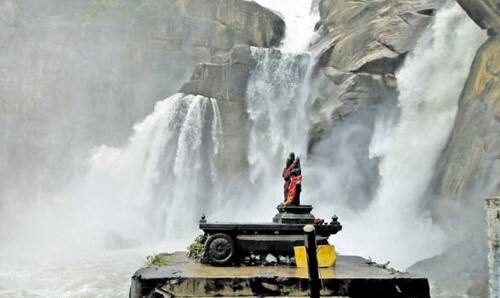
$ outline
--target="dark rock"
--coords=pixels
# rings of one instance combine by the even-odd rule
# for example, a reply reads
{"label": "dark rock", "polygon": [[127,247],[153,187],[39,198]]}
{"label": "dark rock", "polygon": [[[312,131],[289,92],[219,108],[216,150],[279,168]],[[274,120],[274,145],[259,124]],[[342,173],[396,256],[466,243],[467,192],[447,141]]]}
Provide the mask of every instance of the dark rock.
{"label": "dark rock", "polygon": [[[451,247],[441,254],[424,260],[419,261],[407,269],[410,273],[424,274],[428,277],[433,285],[432,290],[432,295],[442,297],[439,295],[446,292],[446,297],[455,295],[459,297],[464,297],[468,292],[477,294],[483,291],[482,287],[488,280],[487,271],[486,253],[480,242],[476,242],[477,238],[473,236],[473,239],[468,240]],[[466,296],[469,297],[487,297],[485,296]]]}
{"label": "dark rock", "polygon": [[249,46],[241,45],[237,45],[228,54],[215,56],[212,60],[212,63],[202,63],[197,65],[189,82],[185,83],[178,92],[189,94],[200,95],[210,98],[215,98],[219,100],[245,102],[247,84],[251,72],[255,66],[255,62],[252,58]]}
{"label": "dark rock", "polygon": [[[398,0],[369,1],[345,0],[320,0],[319,5],[321,28],[318,32],[319,36],[311,47],[312,51],[318,58],[318,64],[312,80],[312,94],[313,100],[311,137],[309,147],[311,151],[333,131],[341,129],[340,123],[349,119],[362,119],[361,127],[373,127],[374,115],[381,109],[391,105],[395,106],[397,97],[395,72],[401,65],[408,52],[413,49],[419,37],[431,22],[436,10],[444,4],[444,0],[435,1],[429,0],[420,1]],[[375,171],[367,176],[376,175]],[[359,162],[365,165],[365,160]],[[350,124],[356,126],[356,122]]]}
{"label": "dark rock", "polygon": [[321,0],[319,6],[321,21],[326,29],[320,39],[312,48],[322,57],[321,59],[323,66],[329,66],[345,72],[351,72],[360,71],[374,73],[383,73],[394,72],[401,62],[403,55],[413,48],[418,37],[431,21],[434,11],[442,5],[445,1],[433,1],[429,0],[421,1],[393,0],[375,1],[339,0]]}
{"label": "dark rock", "polygon": [[[329,134],[336,125],[348,117],[357,117],[365,111],[375,110],[384,103],[395,104],[397,100],[396,79],[392,73],[384,74],[357,73],[347,72],[343,72],[331,67],[326,67],[318,71],[313,82],[313,123],[311,133],[311,147],[320,142],[324,136]],[[376,113],[368,113],[369,118],[364,117],[363,121],[372,123],[374,122]]]}
{"label": "dark rock", "polygon": [[[286,256],[290,257],[294,255],[294,247],[303,245],[304,241],[304,224],[311,223],[314,221],[314,217],[310,213],[313,207],[309,205],[301,206],[285,206],[281,205],[277,208],[280,212],[274,219],[272,223],[218,223],[200,222],[199,226],[208,237],[207,243],[214,241],[214,243],[225,243],[217,247],[211,248],[206,245],[205,256],[209,264],[216,265],[227,265],[241,262],[249,254],[251,260],[258,262],[257,255],[266,255],[264,262],[269,264],[269,254]],[[340,231],[342,227],[338,220],[333,220],[329,224],[315,225],[316,229],[316,239],[318,244],[328,244],[328,238]],[[234,256],[230,260],[225,258],[228,255]],[[276,257],[274,257],[273,262],[277,262]],[[286,216],[289,212],[293,216]],[[219,261],[223,255],[222,262]]]}
{"label": "dark rock", "polygon": [[255,66],[255,61],[252,57],[249,45],[235,45],[230,52],[214,56],[210,63],[201,63],[196,66],[190,80],[181,87],[179,92],[188,94],[201,95],[211,98],[216,98],[220,109],[221,123],[223,130],[222,151],[217,162],[219,171],[227,176],[233,176],[235,177],[244,172],[248,165],[247,154],[248,150],[247,146],[248,142],[248,117],[246,109],[246,94],[247,86],[251,73]]}
{"label": "dark rock", "polygon": [[456,0],[464,9],[471,18],[482,28],[488,30],[490,35],[494,35],[500,33],[500,2],[497,0]]}
{"label": "dark rock", "polygon": [[316,218],[311,214],[312,206],[310,205],[302,205],[298,206],[288,205],[278,205],[277,209],[279,213],[274,216],[273,222],[278,223],[289,223],[298,224],[296,223],[305,224],[312,224]]}

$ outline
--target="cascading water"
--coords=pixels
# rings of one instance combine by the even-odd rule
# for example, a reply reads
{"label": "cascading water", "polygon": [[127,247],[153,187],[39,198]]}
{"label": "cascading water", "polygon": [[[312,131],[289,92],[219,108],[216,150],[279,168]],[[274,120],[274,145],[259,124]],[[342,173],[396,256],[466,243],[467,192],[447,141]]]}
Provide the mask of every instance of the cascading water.
{"label": "cascading water", "polygon": [[480,29],[472,22],[458,5],[454,4],[441,9],[436,16],[434,24],[426,32],[397,75],[398,81],[400,117],[396,124],[389,121],[394,118],[384,116],[378,119],[370,148],[371,158],[380,158],[379,171],[381,182],[372,204],[362,213],[340,215],[344,220],[344,230],[338,242],[341,250],[366,256],[371,256],[380,261],[391,260],[392,264],[403,269],[416,261],[442,252],[446,244],[445,236],[439,227],[433,224],[429,214],[425,212],[426,203],[425,192],[433,177],[433,170],[452,128],[457,108],[457,102],[475,52],[485,38]]}
{"label": "cascading water", "polygon": [[[85,210],[90,210],[94,217],[92,222],[99,225],[102,220],[109,220],[110,214],[101,214],[100,210],[116,210],[111,227],[125,232],[129,235],[146,235],[163,238],[174,238],[175,233],[186,234],[193,233],[192,229],[184,230],[190,225],[177,225],[178,214],[189,221],[195,222],[199,203],[202,195],[208,195],[199,191],[209,189],[208,185],[215,179],[215,168],[214,161],[218,152],[218,140],[221,130],[217,101],[199,96],[177,94],[157,104],[155,111],[142,122],[134,127],[134,134],[125,148],[119,149],[103,146],[91,157],[91,168],[82,185],[76,185],[70,192],[80,194],[90,190],[86,200],[96,204]],[[154,227],[161,229],[155,233],[149,232]],[[102,203],[107,204],[109,208],[103,208]],[[111,226],[108,221],[104,226]],[[131,223],[130,218],[136,219]],[[100,189],[99,193],[93,192]],[[115,206],[120,206],[118,211]]]}
{"label": "cascading water", "polygon": [[319,12],[314,9],[312,0],[296,0],[292,1],[282,0],[256,0],[256,2],[281,14],[285,21],[286,25],[286,30],[285,37],[280,48],[282,51],[292,53],[301,53],[306,52],[314,35],[314,27],[319,18]]}
{"label": "cascading water", "polygon": [[280,171],[281,161],[287,150],[294,150],[300,155],[306,153],[308,125],[306,100],[308,95],[303,91],[306,88],[310,62],[310,57],[306,54],[299,55],[283,53],[277,50],[253,48],[252,54],[256,61],[257,65],[250,80],[247,91],[248,111],[252,124],[250,140],[249,160],[251,167],[251,179],[261,177],[264,173]]}
{"label": "cascading water", "polygon": [[246,94],[247,100],[247,110],[250,122],[250,133],[248,154],[250,181],[259,190],[249,199],[243,199],[244,191],[239,196],[239,200],[252,200],[252,208],[239,217],[253,221],[268,221],[273,214],[275,207],[282,199],[282,185],[281,172],[283,165],[283,161],[290,151],[294,151],[300,157],[305,158],[307,153],[308,133],[310,125],[308,94],[312,69],[314,61],[307,51],[310,41],[314,34],[314,25],[319,17],[316,12],[311,10],[312,0],[296,1],[286,4],[281,0],[259,0],[258,3],[276,11],[283,16],[287,25],[284,41],[278,49],[252,48],[252,56],[257,63],[249,80]]}
{"label": "cascading water", "polygon": [[[121,148],[102,146],[96,149],[90,159],[87,173],[74,181],[72,185],[60,195],[60,207],[56,208],[48,203],[46,208],[54,208],[53,213],[60,210],[59,214],[52,219],[40,219],[40,225],[46,225],[47,230],[70,238],[80,246],[87,246],[91,239],[93,245],[105,244],[109,235],[141,240],[156,239],[167,239],[179,240],[179,246],[175,247],[175,241],[170,241],[171,249],[183,248],[187,240],[178,238],[177,234],[192,235],[196,226],[178,224],[181,218],[190,222],[195,222],[202,212],[199,206],[205,196],[209,196],[210,186],[216,178],[215,160],[218,153],[221,130],[220,118],[217,101],[200,96],[177,94],[158,103],[153,113],[134,127],[134,132],[127,144]],[[74,228],[78,229],[78,237],[71,237]],[[64,219],[65,225],[61,226],[56,223]]]}
{"label": "cascading water", "polygon": [[[87,174],[73,183],[56,201],[61,207],[55,209],[53,203],[41,207],[48,216],[37,219],[22,215],[13,223],[23,227],[23,220],[40,223],[38,227],[51,242],[48,246],[53,247],[55,238],[72,241],[78,247],[96,246],[96,239],[113,239],[126,245],[134,239],[146,240],[163,238],[161,250],[183,249],[196,232],[196,222],[202,212],[217,211],[233,215],[232,204],[218,206],[221,199],[210,193],[219,182],[215,162],[220,151],[222,130],[217,101],[200,96],[177,94],[158,103],[153,113],[134,127],[134,133],[125,146],[120,148],[101,146],[92,154]],[[430,182],[433,167],[450,131],[456,109],[456,101],[475,50],[483,38],[476,27],[458,7],[450,7],[437,14],[436,21],[398,75],[400,97],[401,117],[397,123],[388,123],[379,118],[370,149],[371,155],[381,160],[379,171],[382,181],[372,204],[365,212],[355,214],[347,207],[339,205],[339,201],[315,195],[315,190],[308,188],[307,176],[324,177],[307,171],[315,171],[305,163],[305,201],[316,205],[315,214],[326,218],[333,209],[341,218],[345,230],[334,240],[342,253],[370,255],[378,260],[389,259],[398,267],[404,267],[416,260],[429,256],[443,249],[443,236],[424,211],[423,192]],[[284,157],[290,149],[305,158],[309,125],[308,87],[313,59],[305,52],[314,33],[313,28],[318,16],[310,11],[312,1],[258,0],[260,4],[281,12],[287,24],[286,36],[280,49],[252,49],[252,56],[257,62],[247,89],[248,111],[251,122],[249,157],[251,181],[262,191],[251,194],[252,210],[244,210],[252,220],[268,220],[282,194],[280,173]],[[46,296],[63,295],[125,296],[131,271],[141,265],[141,257],[151,252],[151,246],[142,251],[107,254],[98,257],[52,260],[35,271],[33,264],[24,264],[20,271],[18,261],[0,259],[0,297],[41,294]],[[112,268],[120,273],[107,272],[97,278],[92,275],[101,266]],[[33,275],[45,276],[47,280],[34,283],[29,291],[25,285],[37,277]],[[85,263],[91,272],[80,273],[81,263]],[[17,283],[3,284],[17,273]],[[329,194],[331,185],[324,179],[325,192]],[[55,271],[64,271],[63,277],[53,275]],[[54,231],[55,237],[50,238],[47,231]],[[130,263],[121,263],[125,257]],[[335,168],[325,170],[330,174]]]}

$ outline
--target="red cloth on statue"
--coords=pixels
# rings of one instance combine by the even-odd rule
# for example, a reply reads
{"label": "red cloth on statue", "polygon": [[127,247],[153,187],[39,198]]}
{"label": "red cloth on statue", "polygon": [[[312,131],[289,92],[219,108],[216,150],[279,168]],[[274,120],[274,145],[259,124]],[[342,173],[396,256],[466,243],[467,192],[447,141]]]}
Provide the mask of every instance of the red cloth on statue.
{"label": "red cloth on statue", "polygon": [[296,197],[297,193],[297,187],[302,181],[302,176],[300,175],[298,176],[291,176],[290,178],[290,182],[288,187],[287,202],[288,204],[292,204],[294,201]]}
{"label": "red cloth on statue", "polygon": [[284,185],[284,200],[286,200],[288,199],[288,195],[290,183],[290,177],[292,169],[293,169],[294,163],[292,163],[288,168],[284,168],[283,171],[282,176],[284,179],[285,180]]}

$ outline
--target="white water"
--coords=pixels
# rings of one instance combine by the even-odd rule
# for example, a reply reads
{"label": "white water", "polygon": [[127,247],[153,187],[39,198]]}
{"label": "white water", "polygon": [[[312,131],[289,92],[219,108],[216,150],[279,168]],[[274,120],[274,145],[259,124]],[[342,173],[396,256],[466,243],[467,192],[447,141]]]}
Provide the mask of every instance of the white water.
{"label": "white water", "polygon": [[370,158],[380,158],[379,174],[381,181],[375,198],[367,210],[361,214],[346,214],[342,216],[344,227],[338,243],[340,251],[372,257],[382,263],[389,259],[395,267],[403,269],[417,261],[442,252],[447,244],[446,237],[440,228],[434,224],[426,210],[426,191],[433,177],[435,165],[452,129],[457,109],[457,102],[476,51],[485,39],[485,35],[467,16],[457,4],[447,6],[438,12],[435,22],[422,38],[417,47],[410,55],[397,75],[401,115],[398,121],[392,123],[390,118],[385,117],[378,120],[370,148]]}
{"label": "white water", "polygon": [[[210,194],[203,192],[217,177],[213,163],[218,152],[221,129],[217,102],[203,97],[177,94],[157,104],[154,112],[134,128],[134,132],[127,145],[121,148],[102,146],[91,156],[88,175],[73,184],[56,203],[41,207],[45,215],[38,219],[29,218],[32,223],[40,223],[35,232],[41,232],[38,241],[49,240],[44,246],[54,247],[54,238],[62,239],[62,253],[49,259],[44,255],[9,254],[9,259],[0,258],[0,297],[83,297],[124,297],[128,291],[129,277],[141,264],[145,254],[166,250],[182,249],[197,232],[196,221],[203,211],[234,214],[231,204],[220,205],[209,202]],[[333,240],[342,253],[369,255],[380,261],[389,259],[400,269],[420,258],[430,256],[443,248],[445,238],[424,212],[423,192],[431,179],[433,166],[450,130],[456,110],[456,101],[476,47],[483,38],[476,27],[459,8],[451,8],[439,13],[437,22],[398,75],[402,116],[398,123],[386,123],[380,118],[371,147],[371,155],[382,158],[380,172],[382,183],[374,202],[364,214],[355,214],[348,207],[338,205],[340,200],[320,197],[313,203],[314,190],[308,188],[306,162],[305,181],[305,201],[326,208],[316,214],[327,218],[333,210],[339,214],[345,229]],[[278,10],[284,15],[288,28],[280,52],[252,49],[259,62],[250,83],[248,111],[253,122],[249,157],[252,177],[261,192],[253,205],[256,210],[244,210],[250,214],[268,214],[281,199],[281,167],[288,149],[304,155],[308,122],[307,82],[312,62],[308,55],[302,55],[313,35],[312,28],[317,17],[309,13],[311,1],[259,0],[261,4]],[[70,239],[70,247],[107,247],[110,237],[115,246],[127,246],[129,242],[144,242],[147,247],[124,251],[65,251],[64,243]],[[147,242],[158,238],[167,239],[160,245]],[[32,232],[32,226],[19,229]],[[24,255],[27,261],[18,262]],[[17,224],[23,226],[21,217]],[[48,233],[53,228],[53,238]],[[327,189],[333,186],[323,183]]]}
{"label": "white water", "polygon": [[277,12],[282,16],[286,24],[286,29],[285,36],[282,42],[281,50],[285,52],[296,53],[303,53],[308,49],[310,42],[314,35],[314,25],[319,19],[318,12],[312,8],[312,0],[254,0],[261,5]]}
{"label": "white water", "polygon": [[79,181],[70,190],[68,196],[76,194],[88,204],[81,209],[90,211],[87,216],[95,226],[88,229],[97,231],[99,226],[106,226],[116,232],[138,239],[175,239],[176,234],[193,234],[192,225],[178,225],[179,215],[188,222],[195,222],[200,216],[193,207],[204,198],[198,190],[215,179],[215,167],[213,163],[218,152],[218,141],[221,130],[217,101],[199,96],[177,94],[158,103],[154,112],[141,123],[134,127],[134,134],[125,148],[110,148],[102,145],[92,156],[90,170],[83,182]]}
{"label": "white water", "polygon": [[270,172],[280,172],[282,160],[286,155],[288,150],[295,151],[299,156],[306,153],[308,125],[307,112],[307,88],[310,60],[307,54],[299,55],[284,53],[275,50],[252,48],[252,55],[258,62],[250,81],[247,92],[249,117],[252,123],[250,141],[249,160],[251,167],[251,179],[256,179]]}
{"label": "white water", "polygon": [[[198,96],[178,94],[157,103],[153,113],[134,127],[134,132],[127,145],[122,148],[112,148],[103,145],[95,150],[89,161],[89,168],[85,176],[78,179],[55,201],[48,200],[33,210],[13,210],[17,215],[9,222],[17,227],[9,246],[2,246],[2,253],[9,258],[0,258],[0,297],[124,297],[127,293],[131,274],[142,265],[145,255],[162,251],[184,250],[188,242],[197,232],[196,223],[203,209],[194,207],[211,195],[199,189],[206,190],[216,177],[214,162],[218,153],[221,129],[218,106],[216,100]],[[132,250],[119,250],[137,247]]]}
{"label": "white water", "polygon": [[281,173],[285,157],[292,151],[304,161],[307,156],[308,133],[310,125],[309,111],[310,105],[308,99],[311,74],[314,61],[307,50],[314,35],[314,24],[319,18],[319,14],[311,9],[312,1],[308,0],[295,1],[291,2],[280,0],[257,0],[260,4],[278,12],[284,19],[287,26],[284,40],[278,49],[270,49],[252,48],[252,56],[257,62],[247,88],[247,109],[251,123],[248,158],[250,166],[250,181],[256,185],[259,190],[256,195],[259,199],[252,198],[256,212],[251,212],[253,221],[268,221],[273,214],[277,204],[283,200],[283,194]]}

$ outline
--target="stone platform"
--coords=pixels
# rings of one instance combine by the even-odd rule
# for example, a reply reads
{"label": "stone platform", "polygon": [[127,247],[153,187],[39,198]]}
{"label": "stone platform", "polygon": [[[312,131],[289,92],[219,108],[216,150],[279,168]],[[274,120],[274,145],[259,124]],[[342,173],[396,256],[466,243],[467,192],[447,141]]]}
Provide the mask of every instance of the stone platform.
{"label": "stone platform", "polygon": [[[308,277],[306,269],[284,266],[248,266],[216,267],[199,264],[187,258],[185,252],[178,252],[171,256],[169,264],[158,268],[142,268],[133,275],[130,294],[130,298],[149,297],[274,297],[303,297],[308,296]],[[336,267],[320,269],[323,286],[321,296],[359,298],[385,298],[396,297],[429,298],[429,286],[426,278],[404,273],[392,273],[385,269],[368,265],[364,258],[353,256],[338,256]]]}

